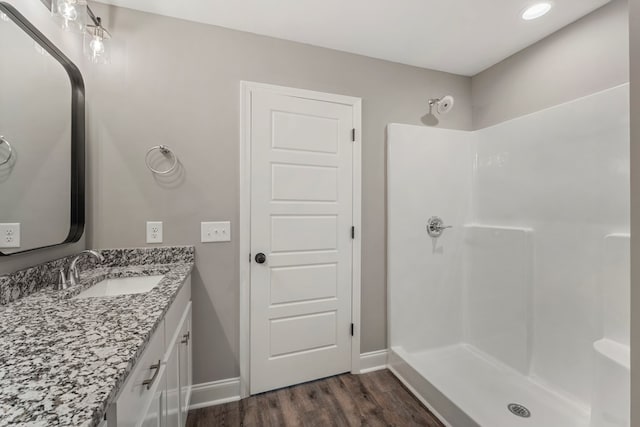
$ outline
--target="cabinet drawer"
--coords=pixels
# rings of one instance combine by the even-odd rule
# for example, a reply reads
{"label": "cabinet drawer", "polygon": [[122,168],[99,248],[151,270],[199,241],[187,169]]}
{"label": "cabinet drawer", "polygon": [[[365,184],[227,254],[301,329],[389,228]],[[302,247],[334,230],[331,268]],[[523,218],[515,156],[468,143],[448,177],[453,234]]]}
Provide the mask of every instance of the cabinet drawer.
{"label": "cabinet drawer", "polygon": [[191,292],[190,275],[186,280],[182,288],[174,301],[171,305],[165,317],[165,325],[166,337],[165,341],[167,348],[171,345],[173,339],[178,332],[179,325],[185,311],[191,299]]}
{"label": "cabinet drawer", "polygon": [[[160,382],[162,364],[156,368],[151,367],[156,366],[163,360],[165,349],[164,337],[165,333],[165,323],[163,319],[154,333],[148,345],[129,376],[116,401],[117,423],[117,427],[126,427],[139,425],[141,420],[141,411],[148,406],[151,400],[153,399]],[[153,379],[153,381],[148,386],[143,382]]]}

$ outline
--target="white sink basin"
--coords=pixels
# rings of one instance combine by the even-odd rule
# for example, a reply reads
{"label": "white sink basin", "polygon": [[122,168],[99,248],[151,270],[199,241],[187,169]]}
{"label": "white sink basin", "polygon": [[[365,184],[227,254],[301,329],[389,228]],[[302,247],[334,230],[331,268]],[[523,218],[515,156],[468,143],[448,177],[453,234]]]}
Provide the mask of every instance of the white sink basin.
{"label": "white sink basin", "polygon": [[164,277],[163,275],[157,275],[153,276],[146,276],[119,278],[106,279],[85,290],[73,298],[86,298],[112,296],[135,294],[145,293],[153,289]]}

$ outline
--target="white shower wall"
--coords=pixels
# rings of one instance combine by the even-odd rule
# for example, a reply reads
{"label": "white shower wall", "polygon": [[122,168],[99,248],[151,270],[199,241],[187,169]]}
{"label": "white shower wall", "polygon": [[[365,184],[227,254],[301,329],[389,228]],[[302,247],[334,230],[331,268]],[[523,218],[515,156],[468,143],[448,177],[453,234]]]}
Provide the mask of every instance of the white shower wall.
{"label": "white shower wall", "polygon": [[522,373],[528,374],[531,359],[532,341],[532,291],[533,251],[532,240],[533,230],[524,228],[478,225],[472,224],[464,227],[463,265],[462,269],[465,273],[463,285],[463,307],[465,330],[464,341]]}
{"label": "white shower wall", "polygon": [[[625,85],[471,133],[393,124],[388,127],[388,200],[389,324],[391,346],[411,353],[465,342],[517,371],[586,407],[591,404],[594,364],[593,343],[605,335],[606,300],[610,306],[628,301],[628,261],[611,262],[610,257],[625,253],[624,237],[629,231],[629,87]],[[435,214],[455,227],[433,241],[426,233],[426,220]],[[624,313],[607,322],[622,325],[626,320]],[[617,327],[617,339],[629,333]],[[610,235],[622,236],[623,241],[611,240]]]}
{"label": "white shower wall", "polygon": [[[388,128],[389,147],[388,154],[388,213],[389,217],[388,240],[388,263],[389,279],[399,284],[389,296],[390,342],[400,343],[408,351],[444,346],[460,342],[463,336],[462,287],[462,250],[463,231],[458,225],[468,222],[470,213],[472,167],[470,163],[472,156],[472,146],[469,132],[437,129],[427,129],[417,126],[391,124]],[[457,227],[448,231],[437,241],[426,238],[426,222],[429,217],[436,214]]]}
{"label": "white shower wall", "polygon": [[607,285],[607,278],[602,278],[604,237],[612,233],[628,233],[630,220],[629,157],[629,88],[625,85],[616,88],[479,131],[476,149],[476,160],[472,194],[472,217],[479,223],[499,224],[503,226],[526,226],[534,230],[533,342],[531,372],[585,402],[590,401],[593,364],[592,344],[603,335],[599,283],[601,277]]}

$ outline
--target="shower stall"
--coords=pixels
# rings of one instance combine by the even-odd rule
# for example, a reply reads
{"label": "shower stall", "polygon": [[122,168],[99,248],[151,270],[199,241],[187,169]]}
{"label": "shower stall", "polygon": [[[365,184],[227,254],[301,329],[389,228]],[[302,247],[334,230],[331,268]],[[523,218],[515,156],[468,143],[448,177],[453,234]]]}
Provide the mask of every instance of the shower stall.
{"label": "shower stall", "polygon": [[389,364],[392,371],[449,425],[456,427],[476,426],[499,427],[629,427],[629,219],[629,86],[625,85],[473,132],[394,124],[388,126],[388,262]]}

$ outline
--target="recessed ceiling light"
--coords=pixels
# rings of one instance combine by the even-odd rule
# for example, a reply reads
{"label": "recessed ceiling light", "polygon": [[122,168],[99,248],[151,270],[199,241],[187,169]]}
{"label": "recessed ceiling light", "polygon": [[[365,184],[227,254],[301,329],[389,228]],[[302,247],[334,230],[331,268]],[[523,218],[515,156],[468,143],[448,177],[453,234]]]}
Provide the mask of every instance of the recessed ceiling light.
{"label": "recessed ceiling light", "polygon": [[522,15],[522,19],[527,20],[532,20],[541,17],[550,11],[552,7],[551,3],[547,2],[537,3],[532,5],[525,9]]}

